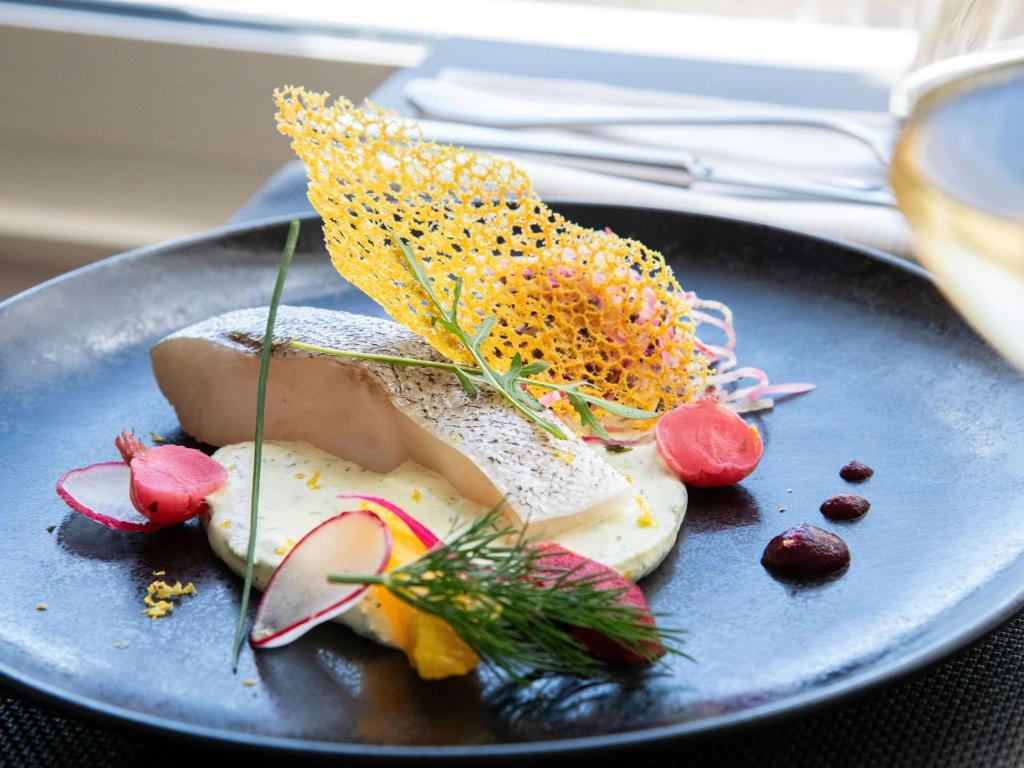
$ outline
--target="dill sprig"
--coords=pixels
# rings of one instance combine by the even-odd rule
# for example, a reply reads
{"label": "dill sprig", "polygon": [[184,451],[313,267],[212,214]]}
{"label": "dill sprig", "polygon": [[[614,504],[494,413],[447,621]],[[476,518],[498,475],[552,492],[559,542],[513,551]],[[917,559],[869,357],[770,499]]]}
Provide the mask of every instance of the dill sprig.
{"label": "dill sprig", "polygon": [[651,661],[665,652],[683,655],[676,645],[681,639],[682,630],[659,628],[645,620],[645,614],[635,606],[620,602],[625,587],[603,588],[604,575],[585,576],[577,568],[567,569],[545,565],[545,551],[528,543],[522,533],[501,522],[501,504],[478,518],[448,543],[431,550],[417,560],[380,575],[328,575],[331,582],[380,585],[411,607],[444,620],[481,658],[506,675],[521,681],[531,672],[594,676],[608,671],[604,662],[590,654],[571,628],[592,629]]}
{"label": "dill sprig", "polygon": [[544,417],[545,408],[523,385],[561,392],[579,417],[581,424],[600,438],[610,440],[610,436],[592,410],[591,405],[625,419],[649,419],[657,417],[657,413],[627,406],[584,392],[582,388],[596,388],[591,383],[582,381],[569,384],[558,384],[530,378],[547,370],[550,364],[540,360],[524,363],[518,351],[513,357],[507,371],[498,371],[487,362],[482,351],[482,345],[490,335],[496,322],[496,316],[487,316],[472,332],[463,327],[458,315],[463,281],[461,276],[454,277],[451,307],[446,309],[435,293],[431,280],[410,246],[388,229],[392,239],[402,253],[407,267],[432,304],[431,322],[454,336],[472,357],[477,366],[347,351],[294,341],[288,342],[292,347],[323,354],[388,363],[394,365],[431,368],[445,370],[454,374],[467,394],[475,397],[479,387],[486,385],[496,389],[520,413],[560,440],[568,438],[561,425]]}
{"label": "dill sprig", "polygon": [[232,648],[232,670],[236,672],[244,633],[252,587],[260,489],[261,465],[265,417],[266,389],[277,311],[296,246],[300,225],[299,220],[292,220],[280,261],[275,284],[269,308],[265,332],[262,342],[257,390],[249,533],[246,557],[246,568],[241,601]]}

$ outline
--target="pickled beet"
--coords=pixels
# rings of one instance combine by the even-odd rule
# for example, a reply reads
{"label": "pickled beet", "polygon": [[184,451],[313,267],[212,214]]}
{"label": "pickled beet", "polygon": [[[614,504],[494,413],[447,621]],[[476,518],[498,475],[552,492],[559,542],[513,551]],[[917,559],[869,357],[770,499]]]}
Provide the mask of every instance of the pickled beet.
{"label": "pickled beet", "polygon": [[862,517],[870,509],[870,503],[862,497],[851,494],[839,494],[830,497],[821,504],[820,510],[825,517],[834,520],[852,520]]}
{"label": "pickled beet", "polygon": [[850,482],[863,482],[872,476],[874,472],[872,468],[858,461],[852,461],[841,468],[839,473],[842,478]]}
{"label": "pickled beet", "polygon": [[762,565],[776,576],[809,577],[823,576],[837,572],[847,567],[850,561],[850,554],[847,546],[843,540],[834,534],[806,523],[802,523],[785,531],[772,539],[765,548],[761,561]]}

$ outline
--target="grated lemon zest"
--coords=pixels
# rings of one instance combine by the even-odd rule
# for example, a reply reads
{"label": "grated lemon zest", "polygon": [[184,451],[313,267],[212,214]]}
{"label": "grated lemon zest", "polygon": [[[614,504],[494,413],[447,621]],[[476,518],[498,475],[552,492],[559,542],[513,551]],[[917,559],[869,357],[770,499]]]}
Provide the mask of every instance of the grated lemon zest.
{"label": "grated lemon zest", "polygon": [[[146,594],[143,601],[146,608],[143,613],[153,619],[161,618],[170,614],[175,606],[175,602],[185,595],[194,596],[196,592],[194,585],[190,582],[183,586],[179,580],[172,585],[165,581],[159,580],[150,583],[147,587]],[[166,571],[156,571],[153,575],[164,575]]]}
{"label": "grated lemon zest", "polygon": [[279,546],[274,549],[275,554],[281,555],[285,555],[289,552],[295,547],[296,543],[293,539],[287,538],[285,543]]}
{"label": "grated lemon zest", "polygon": [[655,528],[660,527],[650,510],[643,496],[635,496],[640,513],[636,519],[636,526],[643,528]]}

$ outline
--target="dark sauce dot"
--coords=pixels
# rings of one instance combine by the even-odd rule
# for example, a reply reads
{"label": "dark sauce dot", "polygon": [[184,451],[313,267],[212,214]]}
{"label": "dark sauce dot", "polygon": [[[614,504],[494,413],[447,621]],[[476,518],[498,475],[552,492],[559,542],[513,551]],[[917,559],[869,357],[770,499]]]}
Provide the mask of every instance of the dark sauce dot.
{"label": "dark sauce dot", "polygon": [[834,534],[806,523],[802,523],[773,538],[766,547],[760,563],[774,575],[788,577],[819,577],[836,573],[846,568],[850,562],[850,553],[844,541]]}
{"label": "dark sauce dot", "polygon": [[870,508],[870,503],[862,497],[850,494],[840,494],[829,497],[821,504],[820,510],[825,517],[834,520],[853,520],[862,517]]}
{"label": "dark sauce dot", "polygon": [[868,479],[874,474],[874,470],[870,467],[858,461],[851,461],[842,468],[839,473],[842,478],[850,482],[862,482]]}

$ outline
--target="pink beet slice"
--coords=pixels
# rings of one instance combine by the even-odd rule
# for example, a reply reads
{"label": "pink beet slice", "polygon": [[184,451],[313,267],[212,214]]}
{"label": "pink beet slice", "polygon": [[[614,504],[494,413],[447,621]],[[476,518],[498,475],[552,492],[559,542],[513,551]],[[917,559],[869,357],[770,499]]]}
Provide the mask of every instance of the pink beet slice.
{"label": "pink beet slice", "polygon": [[712,397],[705,397],[698,402],[679,406],[660,417],[655,428],[655,433],[659,452],[667,464],[685,483],[698,487],[726,486],[736,483],[748,476],[758,464],[763,453],[763,443],[756,428],[748,424],[735,412],[721,405]]}
{"label": "pink beet slice", "polygon": [[58,480],[56,489],[59,496],[74,510],[114,530],[129,532],[149,531],[151,524],[147,518],[139,514],[131,502],[129,490],[131,470],[122,462],[105,462],[67,471]]}
{"label": "pink beet slice", "polygon": [[385,571],[391,555],[392,537],[385,523],[375,514],[366,510],[344,512],[322,523],[303,537],[281,562],[270,578],[258,607],[249,640],[255,648],[273,648],[288,644],[318,625],[333,618],[354,604],[366,591],[367,585],[331,583],[325,578],[330,574],[377,575]]}
{"label": "pink beet slice", "polygon": [[[643,594],[637,585],[609,567],[551,542],[543,542],[532,546],[544,554],[535,561],[535,567],[542,570],[541,586],[549,586],[565,572],[572,572],[568,579],[594,580],[595,586],[608,590],[620,589],[624,590],[620,600],[622,604],[635,606],[641,614],[640,620],[651,625],[656,624]],[[593,656],[607,661],[630,664],[650,663],[665,653],[662,643],[645,643],[643,655],[611,639],[595,629],[573,626],[572,632]]]}
{"label": "pink beet slice", "polygon": [[338,495],[338,498],[349,499],[358,499],[376,504],[390,511],[403,521],[410,530],[428,550],[443,542],[429,529],[400,507],[381,497],[358,494],[343,493]]}
{"label": "pink beet slice", "polygon": [[198,450],[175,445],[166,445],[147,448],[132,433],[122,433],[115,442],[131,469],[130,498],[136,509],[151,521],[154,530],[181,523],[207,510],[205,497],[220,488],[227,481],[227,472],[222,465]]}

